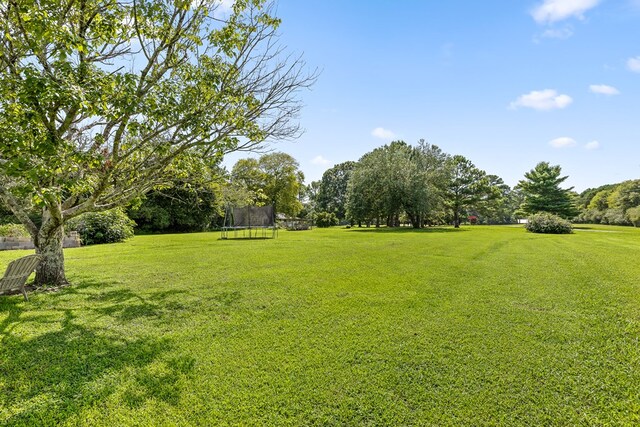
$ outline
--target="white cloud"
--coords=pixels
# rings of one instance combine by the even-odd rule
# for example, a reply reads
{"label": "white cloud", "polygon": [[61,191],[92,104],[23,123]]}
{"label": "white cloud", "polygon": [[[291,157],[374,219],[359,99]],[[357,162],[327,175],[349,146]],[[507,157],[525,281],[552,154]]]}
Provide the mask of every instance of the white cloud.
{"label": "white cloud", "polygon": [[532,41],[537,44],[541,43],[545,39],[550,39],[565,40],[573,36],[574,32],[572,27],[568,25],[562,28],[551,28],[547,29],[543,32],[534,36]]}
{"label": "white cloud", "polygon": [[586,144],[584,148],[587,150],[591,151],[600,148],[600,144],[598,141],[594,140]]}
{"label": "white cloud", "polygon": [[520,107],[532,108],[536,110],[542,110],[563,109],[570,105],[574,101],[571,97],[565,94],[558,94],[557,90],[548,89],[540,91],[533,91],[528,94],[522,95],[515,101],[510,104],[510,109],[516,109]]}
{"label": "white cloud", "polygon": [[392,131],[385,129],[381,127],[376,127],[371,133],[371,135],[377,138],[383,139],[386,140],[391,140],[395,138],[396,136]]}
{"label": "white cloud", "polygon": [[573,34],[573,29],[568,26],[558,29],[548,29],[543,32],[540,37],[542,38],[557,39],[564,40],[570,38]]}
{"label": "white cloud", "polygon": [[628,69],[634,72],[639,73],[640,73],[640,56],[636,56],[638,57],[628,59],[627,64]]}
{"label": "white cloud", "polygon": [[580,19],[584,19],[584,13],[598,5],[601,0],[544,0],[544,2],[535,7],[531,12],[533,19],[540,24],[549,24],[555,22],[564,20],[573,17]]}
{"label": "white cloud", "polygon": [[573,139],[569,137],[560,137],[549,141],[549,145],[550,145],[554,148],[568,148],[573,147],[577,145],[577,142]]}
{"label": "white cloud", "polygon": [[326,165],[330,163],[329,160],[325,159],[322,155],[319,155],[312,159],[311,163],[315,165]]}
{"label": "white cloud", "polygon": [[605,95],[616,95],[620,94],[619,90],[617,88],[607,85],[602,84],[600,85],[591,85],[589,86],[589,90],[593,93]]}

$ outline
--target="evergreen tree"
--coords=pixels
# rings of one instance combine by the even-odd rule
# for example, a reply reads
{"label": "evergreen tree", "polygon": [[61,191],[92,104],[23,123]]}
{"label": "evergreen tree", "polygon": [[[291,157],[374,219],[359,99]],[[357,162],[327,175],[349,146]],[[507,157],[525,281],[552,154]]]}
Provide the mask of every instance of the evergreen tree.
{"label": "evergreen tree", "polygon": [[482,201],[493,197],[492,192],[492,188],[485,172],[475,167],[473,163],[461,155],[455,155],[449,159],[447,167],[449,171],[450,177],[447,189],[447,204],[452,212],[454,217],[454,227],[459,228],[461,220],[461,215],[466,209],[471,208],[477,205]]}
{"label": "evergreen tree", "polygon": [[571,218],[579,214],[570,191],[574,188],[564,189],[559,186],[569,177],[567,176],[561,176],[561,169],[559,165],[552,166],[547,162],[541,162],[533,169],[525,174],[525,180],[519,181],[518,186],[522,193],[524,199],[520,207],[521,212],[528,215],[540,212],[546,212],[554,214],[564,218]]}

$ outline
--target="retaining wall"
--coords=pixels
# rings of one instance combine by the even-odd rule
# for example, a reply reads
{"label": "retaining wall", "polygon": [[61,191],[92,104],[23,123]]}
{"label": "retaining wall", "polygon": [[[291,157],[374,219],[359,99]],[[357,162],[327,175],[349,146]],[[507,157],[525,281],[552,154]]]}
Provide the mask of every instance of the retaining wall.
{"label": "retaining wall", "polygon": [[[0,250],[4,250],[35,249],[33,241],[29,238],[0,237]],[[77,232],[70,232],[63,240],[63,247],[68,248],[81,247],[81,241],[79,236]]]}

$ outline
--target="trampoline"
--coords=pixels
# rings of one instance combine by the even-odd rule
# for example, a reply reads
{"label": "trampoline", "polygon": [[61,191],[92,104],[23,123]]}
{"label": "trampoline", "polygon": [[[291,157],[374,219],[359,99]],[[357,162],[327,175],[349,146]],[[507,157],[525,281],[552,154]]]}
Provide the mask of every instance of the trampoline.
{"label": "trampoline", "polygon": [[266,239],[275,238],[277,234],[274,211],[272,206],[256,206],[248,205],[243,207],[233,207],[229,206],[225,211],[224,225],[222,229],[221,239]]}

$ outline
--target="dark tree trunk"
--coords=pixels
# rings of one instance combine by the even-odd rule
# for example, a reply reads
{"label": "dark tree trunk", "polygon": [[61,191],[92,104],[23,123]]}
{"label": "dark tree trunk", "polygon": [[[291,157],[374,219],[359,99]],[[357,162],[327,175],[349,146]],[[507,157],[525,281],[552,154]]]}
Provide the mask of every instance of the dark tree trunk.
{"label": "dark tree trunk", "polygon": [[63,238],[64,234],[63,225],[58,221],[46,214],[43,223],[34,241],[36,248],[36,253],[43,257],[41,262],[36,269],[35,283],[38,285],[59,286],[68,284],[65,274],[64,267]]}
{"label": "dark tree trunk", "polygon": [[454,226],[455,228],[459,228],[460,227],[460,223],[459,212],[456,210],[455,209],[454,216]]}

